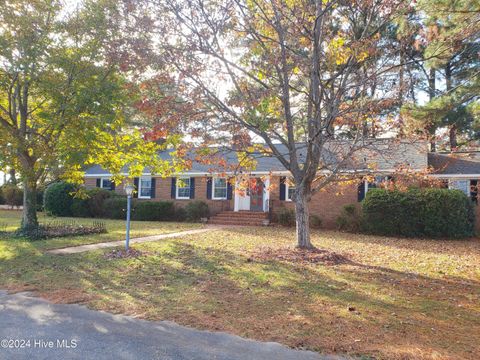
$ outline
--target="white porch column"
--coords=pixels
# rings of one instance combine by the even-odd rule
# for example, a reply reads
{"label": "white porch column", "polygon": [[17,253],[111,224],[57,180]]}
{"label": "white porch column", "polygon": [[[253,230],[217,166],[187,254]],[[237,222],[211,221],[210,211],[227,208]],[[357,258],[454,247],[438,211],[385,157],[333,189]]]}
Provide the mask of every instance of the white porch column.
{"label": "white porch column", "polygon": [[263,200],[264,198],[263,205],[263,210],[264,212],[268,212],[269,210],[269,206],[270,188],[269,190],[270,184],[270,176],[267,176],[265,180],[263,190]]}
{"label": "white porch column", "polygon": [[239,186],[238,182],[238,178],[236,176],[235,181],[235,183],[233,191],[234,191],[234,211],[237,212],[239,211],[239,204],[240,196],[238,191],[237,190],[238,186]]}

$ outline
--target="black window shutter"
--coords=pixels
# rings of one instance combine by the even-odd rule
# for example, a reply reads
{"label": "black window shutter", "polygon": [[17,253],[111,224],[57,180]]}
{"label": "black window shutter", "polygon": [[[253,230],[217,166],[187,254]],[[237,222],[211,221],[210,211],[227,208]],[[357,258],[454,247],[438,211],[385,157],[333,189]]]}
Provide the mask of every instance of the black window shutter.
{"label": "black window shutter", "polygon": [[363,181],[362,180],[358,186],[357,192],[358,196],[358,202],[361,202],[365,197],[365,182]]}
{"label": "black window shutter", "polygon": [[151,197],[153,200],[156,196],[155,194],[156,186],[156,180],[155,178],[151,178]]}
{"label": "black window shutter", "polygon": [[229,180],[227,178],[227,199],[230,200],[232,199],[233,187]]}
{"label": "black window shutter", "polygon": [[97,178],[96,181],[96,187],[99,188],[101,187],[101,178]]}
{"label": "black window shutter", "polygon": [[207,199],[212,199],[212,179],[213,178],[209,177],[207,179],[207,184],[206,193]]}
{"label": "black window shutter", "polygon": [[114,181],[111,181],[110,189],[111,191],[115,191],[115,185]]}
{"label": "black window shutter", "polygon": [[171,179],[171,198],[174,199],[176,198],[176,179],[177,178],[173,177]]}
{"label": "black window shutter", "polygon": [[280,177],[280,183],[279,187],[280,193],[280,200],[286,200],[286,186],[285,181],[286,183],[286,177]]}
{"label": "black window shutter", "polygon": [[140,192],[139,185],[139,178],[137,177],[134,178],[134,182],[135,190],[137,190],[133,193],[133,197],[135,198],[138,198],[139,190]]}
{"label": "black window shutter", "polygon": [[195,197],[195,178],[191,177],[193,178],[190,178],[190,199],[194,199]]}

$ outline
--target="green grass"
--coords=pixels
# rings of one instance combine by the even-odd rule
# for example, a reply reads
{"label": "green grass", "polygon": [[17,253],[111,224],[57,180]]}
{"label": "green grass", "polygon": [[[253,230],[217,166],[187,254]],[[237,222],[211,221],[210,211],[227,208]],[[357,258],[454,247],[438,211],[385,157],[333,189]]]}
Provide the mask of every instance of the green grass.
{"label": "green grass", "polygon": [[166,319],[197,328],[225,331],[256,339],[273,341],[326,353],[345,353],[373,357],[377,359],[476,359],[480,351],[480,243],[478,239],[459,241],[413,240],[348,234],[331,231],[315,231],[311,237],[315,245],[348,257],[351,263],[336,265],[314,264],[277,259],[263,260],[257,256],[264,248],[283,249],[293,244],[294,234],[293,229],[277,228],[232,228],[134,246],[146,255],[133,259],[107,259],[104,254],[112,250],[102,250],[66,256],[47,255],[43,250],[50,246],[10,239],[0,240],[0,287],[15,290],[29,289],[56,302],[83,302],[92,308],[132,315],[147,319]]}
{"label": "green grass", "polygon": [[[125,226],[126,224],[124,220],[97,219],[83,218],[74,218],[64,217],[58,218],[46,216],[45,214],[39,212],[39,223],[48,223],[53,221],[68,222],[73,221],[79,224],[92,224],[93,220],[105,222],[108,233],[83,236],[75,236],[38,241],[35,241],[34,246],[38,249],[50,249],[81,245],[102,242],[121,240],[125,238]],[[131,238],[163,234],[203,227],[201,224],[171,222],[131,221]],[[20,223],[21,212],[14,210],[0,210],[0,230],[13,231],[19,227]]]}

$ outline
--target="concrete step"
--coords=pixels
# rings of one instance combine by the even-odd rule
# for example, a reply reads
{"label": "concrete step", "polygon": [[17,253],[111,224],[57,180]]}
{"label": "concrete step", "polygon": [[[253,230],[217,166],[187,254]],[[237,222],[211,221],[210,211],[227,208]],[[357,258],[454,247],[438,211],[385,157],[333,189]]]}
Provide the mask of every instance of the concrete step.
{"label": "concrete step", "polygon": [[267,218],[268,214],[264,212],[237,212],[230,211],[226,212],[221,212],[215,215],[216,217],[229,218],[234,218],[232,217],[239,218],[257,218],[262,219]]}
{"label": "concrete step", "polygon": [[217,218],[213,217],[208,220],[208,224],[229,225],[234,225],[253,226],[262,226],[263,224],[263,219],[235,219]]}
{"label": "concrete step", "polygon": [[262,220],[268,218],[268,215],[250,216],[238,215],[218,214],[213,217],[215,217],[221,219],[241,219],[250,220]]}

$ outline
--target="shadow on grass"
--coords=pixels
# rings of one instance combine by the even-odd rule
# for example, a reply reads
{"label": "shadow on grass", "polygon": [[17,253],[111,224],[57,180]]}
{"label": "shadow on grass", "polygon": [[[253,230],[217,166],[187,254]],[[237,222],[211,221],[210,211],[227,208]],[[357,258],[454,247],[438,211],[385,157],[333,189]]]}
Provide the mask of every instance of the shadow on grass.
{"label": "shadow on grass", "polygon": [[[106,260],[100,251],[69,256],[43,255],[33,247],[17,248],[15,254],[0,262],[0,270],[4,277],[0,282],[14,284],[26,283],[44,293],[61,290],[67,292],[80,288],[94,298],[90,305],[104,310],[135,315],[149,319],[165,319],[200,328],[226,331],[256,339],[278,341],[294,347],[300,346],[323,352],[339,352],[380,354],[389,358],[409,358],[408,351],[417,349],[450,357],[472,358],[478,345],[471,335],[480,332],[480,317],[474,305],[480,291],[479,283],[456,278],[436,279],[379,266],[372,266],[356,263],[334,266],[296,264],[277,261],[251,261],[248,253],[234,252],[224,248],[203,247],[180,240],[171,240],[160,243],[138,246],[150,252],[147,256],[134,259]],[[461,308],[457,307],[459,299],[467,305]]]}

